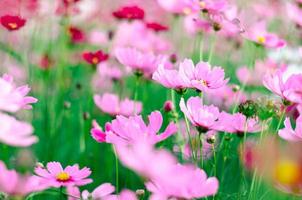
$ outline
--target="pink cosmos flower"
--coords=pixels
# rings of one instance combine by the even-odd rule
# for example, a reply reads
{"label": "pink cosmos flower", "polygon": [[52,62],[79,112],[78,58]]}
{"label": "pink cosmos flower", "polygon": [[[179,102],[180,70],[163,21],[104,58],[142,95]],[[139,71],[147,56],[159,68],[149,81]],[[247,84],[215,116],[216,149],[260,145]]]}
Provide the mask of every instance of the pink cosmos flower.
{"label": "pink cosmos flower", "polygon": [[94,95],[94,101],[97,106],[104,112],[114,116],[118,115],[129,116],[141,113],[142,108],[142,103],[140,102],[130,100],[127,98],[121,101],[120,101],[118,96],[114,94],[108,93],[106,93],[101,96],[99,95]]}
{"label": "pink cosmos flower", "polygon": [[183,90],[191,87],[190,81],[186,75],[184,74],[184,70],[181,68],[183,67],[181,64],[178,71],[174,69],[166,69],[163,64],[160,64],[156,71],[153,74],[152,79],[159,83],[168,88],[171,88],[177,90]]}
{"label": "pink cosmos flower", "polygon": [[297,118],[296,122],[296,126],[295,130],[293,129],[289,118],[287,117],[284,122],[285,127],[278,132],[279,136],[284,139],[288,141],[299,142],[297,141],[302,141],[302,115],[301,115]]}
{"label": "pink cosmos flower", "polygon": [[10,170],[6,168],[5,164],[1,161],[0,162],[0,191],[5,193],[10,196],[25,196],[30,193],[39,191],[43,190],[47,188],[46,186],[41,184],[41,179],[38,177],[30,175],[25,175],[23,176],[19,174],[14,170]]}
{"label": "pink cosmos flower", "polygon": [[9,75],[5,74],[0,78],[0,110],[6,111],[9,112],[15,112],[21,109],[30,109],[33,107],[29,104],[36,103],[38,99],[29,96],[25,96],[29,93],[30,89],[27,85],[25,85],[20,87],[16,87],[13,81],[13,77]]}
{"label": "pink cosmos flower", "polygon": [[[67,187],[67,191],[69,195],[72,195],[67,199],[70,200],[74,200],[82,198],[80,199],[86,200],[93,199],[106,200],[115,195],[110,195],[115,191],[115,187],[113,186],[109,183],[104,183],[94,189],[93,193],[92,191],[91,193],[86,190],[84,190],[81,194],[79,188],[74,186]],[[77,197],[79,198],[74,198]]]}
{"label": "pink cosmos flower", "polygon": [[264,86],[271,91],[279,96],[285,100],[295,103],[302,103],[302,74],[294,74],[289,77],[286,80],[285,75],[283,71],[279,70],[274,74],[270,75],[268,74],[264,77],[263,82]]}
{"label": "pink cosmos flower", "polygon": [[162,60],[162,56],[156,56],[152,53],[144,53],[133,48],[117,48],[115,52],[116,57],[120,63],[132,69],[133,71],[148,75],[152,74],[156,69],[158,65]]}
{"label": "pink cosmos flower", "polygon": [[209,63],[203,62],[199,62],[195,68],[193,61],[188,59],[186,59],[181,63],[180,64],[180,69],[184,70],[183,72],[189,79],[193,88],[195,88],[200,91],[205,92],[206,92],[220,88],[226,85],[229,79],[224,79],[225,74],[223,69],[220,67],[216,67],[216,66],[211,69],[211,67]]}
{"label": "pink cosmos flower", "polygon": [[215,177],[208,178],[203,170],[197,168],[191,165],[183,165],[177,164],[176,160],[172,154],[164,150],[156,150],[148,143],[146,143],[139,141],[131,146],[117,146],[117,151],[119,158],[123,164],[148,180],[146,184],[147,189],[153,193],[151,199],[158,199],[183,198],[188,199],[206,197],[215,194],[218,189],[218,181]]}
{"label": "pink cosmos flower", "polygon": [[219,119],[216,124],[216,130],[222,131],[230,133],[239,133],[239,134],[247,132],[251,133],[255,132],[259,132],[261,128],[260,125],[257,120],[253,118],[248,118],[247,120],[246,116],[240,113],[230,114],[225,112],[221,112],[223,113],[220,113]]}
{"label": "pink cosmos flower", "polygon": [[113,51],[114,53],[116,49],[118,49],[122,47],[130,47],[135,48],[143,52],[163,53],[166,52],[171,49],[171,45],[170,41],[169,41],[160,34],[158,34],[146,27],[145,23],[141,21],[134,21],[130,23],[126,22],[120,23],[114,35],[113,46]]}
{"label": "pink cosmos flower", "polygon": [[32,135],[33,131],[33,127],[30,124],[16,120],[15,118],[11,116],[0,112],[0,142],[4,143],[8,145],[20,147],[25,147],[30,146],[38,141],[38,139],[36,136]]}
{"label": "pink cosmos flower", "polygon": [[298,8],[300,7],[291,2],[287,3],[286,6],[287,14],[290,20],[292,20],[292,21],[300,26],[302,26],[302,9]]}
{"label": "pink cosmos flower", "polygon": [[149,122],[147,126],[145,123],[141,115],[138,116],[126,117],[119,115],[111,123],[107,123],[105,127],[105,132],[103,132],[101,128],[94,124],[94,128],[91,131],[92,136],[96,141],[101,142],[113,143],[118,145],[131,144],[138,140],[145,140],[153,144],[157,143],[164,140],[173,134],[176,133],[177,129],[176,125],[171,121],[163,133],[157,134],[162,126],[163,120],[161,113],[158,111],[154,111],[148,116]]}
{"label": "pink cosmos flower", "polygon": [[282,39],[279,38],[276,34],[267,32],[266,27],[266,23],[263,21],[257,23],[248,30],[245,35],[247,38],[255,42],[268,48],[281,48],[285,46],[286,45],[286,41]]}
{"label": "pink cosmos flower", "polygon": [[133,191],[126,189],[123,190],[119,193],[121,194],[115,195],[111,195],[104,199],[105,200],[138,200],[137,196],[136,195]]}
{"label": "pink cosmos flower", "polygon": [[121,79],[123,75],[123,72],[118,66],[112,65],[106,62],[102,63],[100,63],[97,67],[97,76],[104,77],[104,78],[108,78],[115,81]]}
{"label": "pink cosmos flower", "polygon": [[[150,199],[168,199],[172,198],[181,199],[191,199],[200,198],[204,197],[211,196],[217,193],[219,184],[217,178],[213,177],[208,178],[205,172],[202,170],[193,166],[187,165],[183,165],[177,164],[164,174],[163,173],[163,177],[159,177],[150,181],[146,183],[146,187],[149,191],[153,193]],[[174,175],[177,174],[177,176]]]}
{"label": "pink cosmos flower", "polygon": [[[237,77],[241,83],[251,85],[261,85],[263,79],[266,74],[272,74],[278,70],[280,68],[284,69],[285,67],[285,65],[279,65],[275,62],[272,60],[268,59],[264,61],[258,60],[256,61],[255,66],[252,70],[247,67],[246,66],[238,68],[236,72]],[[254,76],[254,74],[259,74],[256,76]]]}
{"label": "pink cosmos flower", "polygon": [[45,183],[52,187],[56,187],[77,186],[82,186],[88,184],[92,182],[92,179],[87,178],[91,173],[90,169],[86,167],[80,170],[78,165],[68,166],[64,169],[62,167],[60,163],[58,162],[48,162],[46,168],[44,168],[40,166],[36,167],[35,172],[38,176],[42,178]]}
{"label": "pink cosmos flower", "polygon": [[207,130],[215,128],[215,126],[218,120],[220,113],[219,109],[216,107],[212,105],[209,106],[203,105],[203,100],[199,97],[190,97],[187,102],[187,104],[185,104],[183,97],[180,101],[180,108],[181,110],[194,126],[202,128]]}

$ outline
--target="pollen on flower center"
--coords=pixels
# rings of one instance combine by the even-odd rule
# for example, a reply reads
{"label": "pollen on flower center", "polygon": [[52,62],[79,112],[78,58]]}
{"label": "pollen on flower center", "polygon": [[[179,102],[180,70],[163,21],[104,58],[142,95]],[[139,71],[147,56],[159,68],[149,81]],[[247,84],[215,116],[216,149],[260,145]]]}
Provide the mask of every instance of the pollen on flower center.
{"label": "pollen on flower center", "polygon": [[301,179],[301,175],[300,168],[299,164],[293,161],[285,160],[283,160],[277,164],[275,171],[275,176],[276,180],[282,184],[293,184],[297,183]]}
{"label": "pollen on flower center", "polygon": [[188,15],[191,14],[191,9],[187,7],[183,9],[184,14]]}
{"label": "pollen on flower center", "polygon": [[202,9],[206,7],[206,3],[204,1],[200,1],[199,4]]}
{"label": "pollen on flower center", "polygon": [[13,29],[16,29],[17,28],[17,24],[15,23],[8,23],[8,26]]}
{"label": "pollen on flower center", "polygon": [[64,172],[60,172],[60,173],[56,175],[56,179],[59,181],[60,181],[64,182],[69,180],[70,179],[70,175],[68,173]]}
{"label": "pollen on flower center", "polygon": [[266,40],[266,38],[262,36],[258,36],[257,39],[257,40],[260,44],[264,44]]}
{"label": "pollen on flower center", "polygon": [[95,56],[92,60],[93,65],[94,64],[97,64],[99,61],[100,60],[96,57]]}
{"label": "pollen on flower center", "polygon": [[205,80],[201,80],[200,83],[204,86],[208,87],[208,82]]}

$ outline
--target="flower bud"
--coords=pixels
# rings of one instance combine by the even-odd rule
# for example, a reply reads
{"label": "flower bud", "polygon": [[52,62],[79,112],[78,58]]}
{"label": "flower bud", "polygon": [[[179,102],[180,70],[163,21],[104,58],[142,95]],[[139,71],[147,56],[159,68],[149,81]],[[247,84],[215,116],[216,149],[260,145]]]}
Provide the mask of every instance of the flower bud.
{"label": "flower bud", "polygon": [[165,112],[169,112],[173,110],[174,110],[174,106],[172,101],[166,101],[164,104],[164,110]]}

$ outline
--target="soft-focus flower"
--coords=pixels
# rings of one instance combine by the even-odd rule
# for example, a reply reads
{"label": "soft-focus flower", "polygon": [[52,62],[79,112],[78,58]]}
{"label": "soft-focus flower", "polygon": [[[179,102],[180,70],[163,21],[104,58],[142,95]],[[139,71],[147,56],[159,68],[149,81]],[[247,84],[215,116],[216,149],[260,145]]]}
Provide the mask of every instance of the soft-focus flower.
{"label": "soft-focus flower", "polygon": [[6,168],[5,164],[1,161],[0,162],[0,191],[5,193],[9,196],[25,196],[30,193],[40,191],[45,189],[48,187],[45,185],[41,184],[41,179],[38,177],[31,175],[23,175],[19,174],[14,170],[10,170]]}
{"label": "soft-focus flower", "polygon": [[82,168],[84,169],[79,169],[79,165],[67,166],[64,170],[62,167],[60,163],[58,162],[48,162],[46,168],[44,168],[40,166],[36,167],[35,172],[36,174],[42,178],[44,182],[50,186],[54,187],[69,186],[80,186],[88,184],[92,182],[92,179],[87,178],[91,173],[90,169],[86,167]]}
{"label": "soft-focus flower", "polygon": [[132,144],[139,140],[145,141],[154,144],[164,140],[169,137],[173,134],[176,133],[177,129],[176,125],[171,121],[163,133],[157,134],[162,126],[163,120],[161,113],[158,111],[154,111],[148,116],[149,122],[148,126],[145,123],[141,115],[138,116],[126,117],[119,115],[110,123],[107,123],[105,129],[106,129],[104,133],[99,127],[94,127],[91,132],[93,137],[99,142],[103,142],[112,143],[118,145]]}
{"label": "soft-focus flower", "polygon": [[167,101],[165,102],[163,107],[165,112],[169,112],[173,110],[174,110],[174,105],[172,101]]}
{"label": "soft-focus flower", "polygon": [[73,43],[80,43],[85,41],[86,37],[84,32],[80,29],[74,26],[70,26],[67,31],[68,34],[70,38],[70,41]]}
{"label": "soft-focus flower", "polygon": [[[214,195],[217,193],[219,184],[217,178],[213,177],[208,178],[205,172],[202,170],[189,165],[183,165],[177,164],[164,174],[162,174],[162,177],[158,177],[153,179],[149,182],[146,183],[146,186],[149,191],[153,193],[150,199],[159,199],[180,198],[189,199],[200,198]],[[177,174],[177,176],[174,175]]]}
{"label": "soft-focus flower", "polygon": [[136,20],[130,23],[126,22],[124,22],[119,24],[116,31],[115,31],[113,43],[113,51],[114,53],[116,49],[118,49],[122,47],[130,47],[135,48],[141,51],[146,52],[163,53],[167,53],[167,51],[171,49],[172,45],[170,41],[163,37],[163,35],[159,34],[158,34],[152,30],[146,27],[145,22],[144,22]]}
{"label": "soft-focus flower", "polygon": [[142,109],[142,103],[137,101],[132,101],[127,98],[123,100],[119,100],[119,98],[116,94],[106,93],[101,96],[99,95],[95,95],[94,97],[94,101],[97,106],[104,112],[109,114],[113,116],[119,115],[128,116],[135,115],[140,113]]}
{"label": "soft-focus flower", "polygon": [[148,180],[146,184],[147,189],[153,193],[151,199],[156,199],[183,198],[188,199],[205,197],[216,194],[218,187],[218,181],[215,177],[208,178],[204,171],[191,165],[183,165],[177,164],[176,160],[173,155],[164,150],[156,150],[148,143],[146,143],[139,141],[131,146],[117,146],[117,150],[119,158],[123,164]]}
{"label": "soft-focus flower", "polygon": [[9,112],[15,112],[21,109],[30,109],[33,107],[29,104],[36,103],[37,99],[26,95],[29,93],[30,89],[27,85],[16,87],[14,83],[13,78],[12,76],[5,74],[0,78],[0,110],[1,110]]}
{"label": "soft-focus flower", "polygon": [[142,73],[146,75],[151,75],[157,68],[158,64],[162,61],[163,57],[161,56],[156,56],[152,53],[145,53],[133,48],[117,48],[115,52],[116,57],[120,63],[130,68],[136,72]]}
{"label": "soft-focus flower", "polygon": [[221,112],[219,116],[219,119],[216,124],[216,130],[222,131],[230,133],[235,133],[240,134],[244,133],[249,132],[251,133],[260,131],[261,128],[257,120],[253,118],[248,118],[247,120],[246,116],[240,113],[230,114],[225,112]]}
{"label": "soft-focus flower", "polygon": [[120,10],[115,11],[112,13],[114,17],[116,17],[118,19],[124,19],[131,20],[138,19],[142,20],[143,19],[145,14],[144,11],[144,10],[137,6],[126,6],[119,9]]}
{"label": "soft-focus flower", "polygon": [[181,110],[194,126],[201,128],[206,130],[215,128],[215,126],[218,120],[220,113],[219,109],[216,107],[212,105],[209,106],[203,105],[203,100],[199,97],[190,97],[187,102],[187,104],[185,104],[185,102],[183,98],[181,99],[180,104],[180,108]]}
{"label": "soft-focus flower", "polygon": [[18,30],[24,26],[26,22],[27,21],[19,16],[4,15],[6,16],[2,16],[0,19],[2,26],[4,26],[7,30],[11,31],[15,31]]}
{"label": "soft-focus flower", "polygon": [[272,74],[268,74],[264,77],[263,82],[264,86],[268,89],[282,98],[287,101],[295,103],[302,103],[302,74],[294,74],[290,76],[287,80],[284,76],[286,74],[280,70],[279,69],[276,73]]}
{"label": "soft-focus flower", "polygon": [[102,62],[107,60],[109,57],[109,55],[105,53],[101,50],[99,50],[95,52],[84,52],[82,55],[83,59],[88,63],[92,65],[96,65]]}
{"label": "soft-focus flower", "polygon": [[155,22],[148,22],[147,24],[146,22],[146,27],[156,32],[159,32],[168,31],[169,28],[168,27]]}
{"label": "soft-focus flower", "polygon": [[15,146],[23,147],[30,146],[38,141],[38,139],[36,136],[32,135],[33,131],[33,127],[30,124],[16,120],[15,118],[11,116],[6,114],[0,113],[0,142],[4,143],[8,145]]}
{"label": "soft-focus flower", "polygon": [[[92,198],[92,199],[99,200],[106,200],[116,195],[110,195],[115,191],[115,187],[113,186],[109,183],[104,183],[102,184],[93,190],[94,191],[90,193],[89,191],[85,190],[81,193],[80,192],[79,188],[74,186],[67,187],[67,191],[69,195],[72,195],[67,199],[70,200],[75,200],[80,198],[84,200],[88,200]],[[79,198],[74,198],[77,197]]]}
{"label": "soft-focus flower", "polygon": [[280,48],[285,46],[286,45],[286,41],[282,39],[279,38],[276,34],[272,33],[268,33],[266,29],[266,25],[264,21],[261,21],[252,26],[250,30],[248,30],[246,34],[245,34],[247,38],[255,42],[268,48]]}
{"label": "soft-focus flower", "polygon": [[278,133],[280,137],[286,140],[291,141],[297,142],[298,141],[302,141],[302,117],[301,115],[297,118],[296,123],[295,131],[294,129],[293,129],[289,118],[287,117],[284,122],[284,126],[286,126],[282,129],[280,129]]}

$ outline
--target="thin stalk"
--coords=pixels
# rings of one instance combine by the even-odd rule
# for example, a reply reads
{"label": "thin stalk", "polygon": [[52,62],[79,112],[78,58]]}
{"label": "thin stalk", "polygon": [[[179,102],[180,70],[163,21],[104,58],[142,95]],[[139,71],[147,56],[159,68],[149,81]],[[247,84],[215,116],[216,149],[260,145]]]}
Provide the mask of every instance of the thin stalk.
{"label": "thin stalk", "polygon": [[216,33],[213,37],[212,42],[211,40],[211,45],[208,59],[208,63],[211,63],[214,51],[216,43]]}
{"label": "thin stalk", "polygon": [[193,148],[192,140],[190,132],[190,127],[189,122],[186,116],[187,115],[184,115],[186,126],[186,130],[188,135],[189,141],[190,146],[193,160],[196,161],[196,158]]}
{"label": "thin stalk", "polygon": [[199,60],[202,61],[203,59],[203,49],[204,43],[203,34],[200,34],[200,39],[199,54]]}
{"label": "thin stalk", "polygon": [[119,167],[118,163],[119,165],[118,161],[117,152],[115,148],[116,147],[113,147],[115,156],[115,170],[116,174],[115,178],[117,179],[115,179],[116,185],[116,190],[118,193],[119,189]]}

